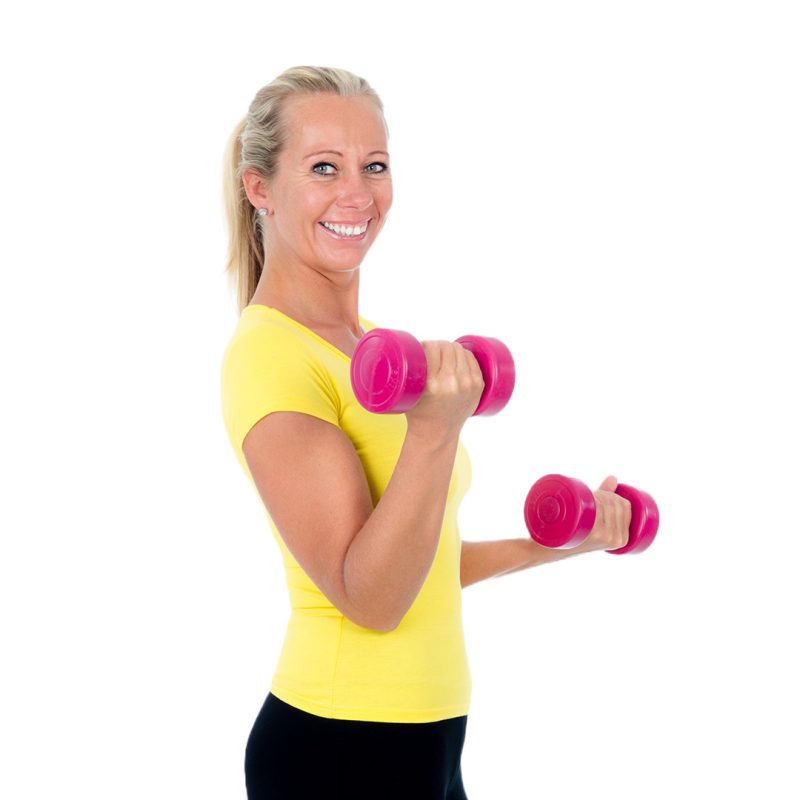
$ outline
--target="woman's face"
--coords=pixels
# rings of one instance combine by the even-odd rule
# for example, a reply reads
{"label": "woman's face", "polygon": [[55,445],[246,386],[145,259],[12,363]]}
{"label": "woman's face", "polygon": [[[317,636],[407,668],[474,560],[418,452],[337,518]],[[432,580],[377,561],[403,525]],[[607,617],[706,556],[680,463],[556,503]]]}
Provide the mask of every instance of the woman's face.
{"label": "woman's face", "polygon": [[[383,225],[392,202],[392,187],[385,122],[381,113],[367,98],[330,95],[292,97],[284,108],[288,134],[287,143],[279,158],[278,170],[268,191],[268,256],[301,261],[317,268],[339,271],[350,271],[358,267]],[[354,236],[346,230],[329,230],[323,223],[350,228],[367,225],[366,230]]]}

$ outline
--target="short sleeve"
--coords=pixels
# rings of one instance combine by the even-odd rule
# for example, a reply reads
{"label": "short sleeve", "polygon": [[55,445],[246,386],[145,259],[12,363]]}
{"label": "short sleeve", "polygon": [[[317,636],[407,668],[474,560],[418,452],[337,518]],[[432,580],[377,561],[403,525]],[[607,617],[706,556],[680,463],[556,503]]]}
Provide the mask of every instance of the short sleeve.
{"label": "short sleeve", "polygon": [[259,326],[244,333],[230,343],[224,355],[222,367],[222,402],[225,424],[232,443],[239,451],[249,430],[262,418],[275,411],[295,411],[311,415],[340,427],[339,414],[340,402],[325,368],[308,345],[291,331],[272,326]]}

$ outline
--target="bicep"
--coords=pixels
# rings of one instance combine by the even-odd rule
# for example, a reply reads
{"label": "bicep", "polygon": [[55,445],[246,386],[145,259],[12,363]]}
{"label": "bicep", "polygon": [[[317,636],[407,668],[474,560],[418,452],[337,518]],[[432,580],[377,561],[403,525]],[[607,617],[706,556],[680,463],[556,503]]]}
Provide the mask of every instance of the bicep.
{"label": "bicep", "polygon": [[358,625],[357,612],[349,607],[344,584],[344,564],[348,548],[374,509],[364,469],[351,441],[339,427],[311,415],[289,411],[272,412],[259,420],[245,436],[242,449],[255,484],[265,506],[288,549],[301,567],[329,601]]}

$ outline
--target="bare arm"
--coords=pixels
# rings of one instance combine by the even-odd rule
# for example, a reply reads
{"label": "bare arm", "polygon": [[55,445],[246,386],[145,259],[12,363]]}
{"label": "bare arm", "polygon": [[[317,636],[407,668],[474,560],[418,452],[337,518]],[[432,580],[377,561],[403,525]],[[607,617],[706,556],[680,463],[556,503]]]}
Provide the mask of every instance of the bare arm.
{"label": "bare arm", "polygon": [[391,479],[374,509],[364,469],[348,436],[336,426],[299,412],[274,412],[256,423],[243,442],[243,451],[258,491],[285,544],[311,580],[339,611],[358,625],[386,632],[397,626],[420,591],[436,553],[458,441],[457,431],[439,438],[409,428]]}
{"label": "bare arm", "polygon": [[583,553],[592,551],[582,545],[570,550],[565,550],[545,548],[531,539],[518,538],[492,541],[471,542],[463,541],[461,551],[461,584],[462,588],[483,580],[508,574]]}
{"label": "bare arm", "polygon": [[356,607],[367,608],[389,631],[397,626],[416,598],[429,572],[437,549],[442,526],[447,495],[458,444],[457,433],[439,441],[418,435],[409,429],[391,479],[373,512],[348,549],[344,560],[343,585],[349,601]]}

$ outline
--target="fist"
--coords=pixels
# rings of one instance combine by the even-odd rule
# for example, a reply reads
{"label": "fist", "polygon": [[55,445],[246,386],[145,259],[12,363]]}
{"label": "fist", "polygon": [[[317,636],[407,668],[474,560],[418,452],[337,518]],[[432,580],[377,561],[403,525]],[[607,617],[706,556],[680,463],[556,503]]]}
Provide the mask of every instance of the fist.
{"label": "fist", "polygon": [[434,340],[421,342],[427,362],[427,376],[424,390],[417,404],[406,413],[409,426],[428,426],[439,431],[458,431],[474,412],[479,404],[485,385],[481,369],[473,353],[457,342]]}
{"label": "fist", "polygon": [[582,548],[588,550],[611,550],[624,547],[628,542],[631,519],[631,502],[614,492],[619,481],[613,476],[608,476],[601,484],[598,490],[593,493],[595,499],[596,515],[595,523]]}

